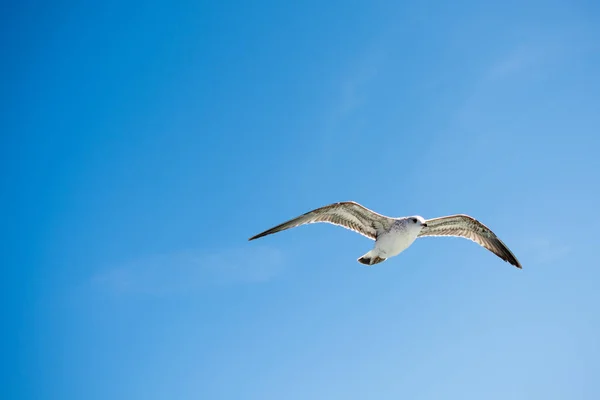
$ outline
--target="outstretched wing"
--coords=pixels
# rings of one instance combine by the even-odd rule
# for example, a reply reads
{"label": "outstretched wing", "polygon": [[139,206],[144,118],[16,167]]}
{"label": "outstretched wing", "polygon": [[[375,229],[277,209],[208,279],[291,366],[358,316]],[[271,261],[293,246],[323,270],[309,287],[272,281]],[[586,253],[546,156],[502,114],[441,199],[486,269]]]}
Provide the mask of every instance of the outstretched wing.
{"label": "outstretched wing", "polygon": [[430,236],[454,236],[467,238],[477,243],[492,252],[505,261],[519,268],[523,268],[514,255],[502,241],[487,227],[475,219],[467,215],[452,215],[443,217],[426,220],[427,226],[422,229],[417,237]]}
{"label": "outstretched wing", "polygon": [[283,223],[250,238],[252,240],[271,234],[302,225],[322,222],[337,225],[354,231],[371,239],[376,240],[378,233],[389,229],[394,220],[370,210],[355,202],[339,202],[316,209],[306,213],[298,217]]}

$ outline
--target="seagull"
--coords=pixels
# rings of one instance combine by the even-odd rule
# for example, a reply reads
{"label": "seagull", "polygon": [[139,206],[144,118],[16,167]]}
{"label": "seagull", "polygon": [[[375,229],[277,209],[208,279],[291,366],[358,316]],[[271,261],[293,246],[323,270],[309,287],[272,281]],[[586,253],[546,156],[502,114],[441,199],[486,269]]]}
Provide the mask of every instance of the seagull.
{"label": "seagull", "polygon": [[307,224],[318,223],[328,223],[349,229],[375,241],[374,248],[356,260],[360,263],[369,266],[383,262],[389,258],[396,256],[411,246],[417,238],[429,236],[449,236],[462,237],[475,242],[493,253],[503,260],[520,269],[523,268],[514,255],[502,241],[486,226],[471,216],[459,214],[425,220],[422,216],[413,216],[394,218],[379,214],[353,201],[345,201],[332,204],[312,210],[304,214],[251,237],[250,241],[285,230]]}

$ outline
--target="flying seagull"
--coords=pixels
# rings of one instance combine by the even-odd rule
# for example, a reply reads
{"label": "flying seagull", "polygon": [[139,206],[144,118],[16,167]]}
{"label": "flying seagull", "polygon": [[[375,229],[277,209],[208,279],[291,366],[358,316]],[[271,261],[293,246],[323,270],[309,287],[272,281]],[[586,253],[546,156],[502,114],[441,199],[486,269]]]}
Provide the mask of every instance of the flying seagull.
{"label": "flying seagull", "polygon": [[256,235],[248,240],[252,240],[302,225],[321,222],[333,224],[352,230],[375,241],[374,248],[356,260],[362,264],[371,265],[377,264],[397,255],[412,245],[417,238],[428,236],[452,236],[461,237],[472,240],[495,254],[502,259],[520,269],[521,265],[514,255],[502,241],[487,227],[477,220],[467,215],[461,214],[447,216],[426,220],[420,216],[414,216],[395,218],[385,216],[377,213],[355,202],[350,201],[331,204],[308,212]]}

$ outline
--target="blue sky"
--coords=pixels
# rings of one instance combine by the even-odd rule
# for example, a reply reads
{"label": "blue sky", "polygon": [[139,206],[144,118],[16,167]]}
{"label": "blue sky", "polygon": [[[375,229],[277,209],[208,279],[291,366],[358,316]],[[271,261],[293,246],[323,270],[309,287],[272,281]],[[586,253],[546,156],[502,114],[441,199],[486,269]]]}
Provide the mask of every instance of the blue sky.
{"label": "blue sky", "polygon": [[[3,215],[3,399],[307,399],[311,398],[378,399],[597,399],[600,395],[600,267],[596,258],[600,161],[600,9],[595,1],[505,2],[501,4],[385,1],[319,2],[125,2],[108,1],[95,4],[26,2],[3,12],[2,45],[4,51],[0,151]],[[352,199],[389,216],[420,214],[427,218],[466,212],[487,224],[510,246],[525,268],[519,271],[468,240],[424,238],[398,257],[370,269],[355,262],[373,243],[349,231],[326,225],[304,227],[248,243],[249,236],[315,207]]]}

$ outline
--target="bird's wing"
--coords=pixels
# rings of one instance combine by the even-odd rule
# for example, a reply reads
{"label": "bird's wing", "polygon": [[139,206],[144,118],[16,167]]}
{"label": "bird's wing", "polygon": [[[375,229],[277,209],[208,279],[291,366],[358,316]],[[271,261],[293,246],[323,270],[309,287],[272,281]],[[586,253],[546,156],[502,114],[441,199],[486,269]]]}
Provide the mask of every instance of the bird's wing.
{"label": "bird's wing", "polygon": [[452,215],[443,217],[426,220],[427,226],[422,229],[417,237],[430,236],[454,236],[467,238],[477,243],[492,252],[505,261],[519,268],[522,268],[520,263],[514,255],[502,241],[487,227],[475,219],[467,215]]}
{"label": "bird's wing", "polygon": [[302,225],[321,222],[337,225],[354,231],[371,239],[376,240],[378,233],[389,229],[394,221],[393,219],[374,212],[355,202],[339,202],[316,209],[274,227],[252,237],[248,240],[253,240],[264,236]]}

